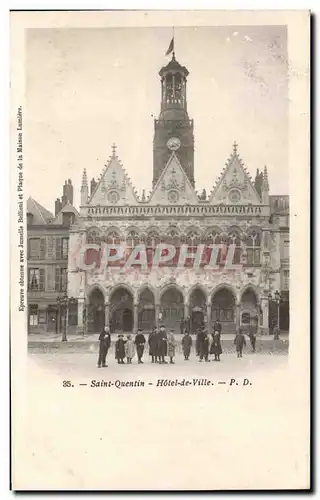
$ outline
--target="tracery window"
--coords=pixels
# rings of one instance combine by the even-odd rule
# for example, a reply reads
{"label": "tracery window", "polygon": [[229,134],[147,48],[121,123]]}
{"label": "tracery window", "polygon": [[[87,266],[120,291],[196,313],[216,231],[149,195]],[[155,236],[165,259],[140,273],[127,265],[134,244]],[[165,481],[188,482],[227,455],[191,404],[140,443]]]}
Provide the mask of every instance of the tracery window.
{"label": "tracery window", "polygon": [[140,241],[139,240],[139,236],[137,232],[133,230],[128,233],[126,241],[127,247],[131,248],[131,249],[138,245]]}
{"label": "tracery window", "polygon": [[112,231],[107,234],[107,244],[112,244],[119,245],[121,240],[120,237],[120,236],[116,231]]}
{"label": "tracery window", "polygon": [[260,258],[261,248],[261,235],[257,231],[253,230],[249,232],[249,233],[246,240],[246,242],[247,264],[252,265],[260,265],[261,261]]}
{"label": "tracery window", "polygon": [[238,232],[234,230],[235,231],[233,231],[229,233],[227,243],[227,244],[229,248],[231,244],[235,246],[233,260],[232,264],[240,264],[241,254],[241,241],[239,232]]}
{"label": "tracery window", "polygon": [[90,244],[98,244],[100,243],[100,239],[99,234],[97,230],[90,230],[87,236],[87,243]]}

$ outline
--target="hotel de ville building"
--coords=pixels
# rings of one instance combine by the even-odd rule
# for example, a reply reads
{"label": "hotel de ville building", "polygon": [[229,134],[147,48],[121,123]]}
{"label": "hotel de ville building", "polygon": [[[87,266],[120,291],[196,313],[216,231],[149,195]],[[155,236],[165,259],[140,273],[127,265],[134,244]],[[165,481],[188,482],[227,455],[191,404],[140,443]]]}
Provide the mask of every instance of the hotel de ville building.
{"label": "hotel de ville building", "polygon": [[[79,211],[73,207],[73,188],[70,180],[65,184],[62,203],[57,199],[55,216],[30,198],[27,206],[29,251],[28,262],[28,278],[29,332],[61,331],[63,319],[56,295],[66,290],[71,300],[66,317],[69,332],[98,332],[107,324],[112,332],[142,329],[147,331],[160,323],[179,331],[183,319],[188,319],[193,332],[200,324],[209,327],[217,319],[222,322],[222,333],[231,333],[255,320],[261,333],[266,335],[278,320],[281,330],[289,330],[289,196],[271,196],[267,167],[262,165],[252,178],[241,156],[241,147],[231,138],[230,151],[226,151],[226,160],[218,179],[212,179],[212,191],[197,193],[193,174],[198,166],[194,164],[194,125],[187,106],[187,91],[188,69],[177,62],[174,51],[170,62],[158,72],[161,91],[160,113],[154,124],[153,161],[153,184],[150,194],[139,196],[121,162],[115,145],[98,181],[91,179],[89,170],[82,173],[81,200]],[[76,257],[83,243],[100,246],[104,243],[124,246],[125,252],[121,261],[107,267],[100,265],[101,250],[94,248],[87,251],[86,262],[92,266],[89,271],[78,266]],[[125,259],[137,245],[145,245],[148,266],[135,265],[121,273]],[[161,243],[173,245],[177,252],[163,266],[152,267],[155,248]],[[189,253],[196,252],[201,244],[204,249],[200,265],[195,266],[192,258],[187,259],[182,267],[177,265],[181,245],[188,245]],[[215,270],[206,267],[210,259],[210,245],[220,245]],[[233,249],[233,269],[225,265],[230,244]]]}

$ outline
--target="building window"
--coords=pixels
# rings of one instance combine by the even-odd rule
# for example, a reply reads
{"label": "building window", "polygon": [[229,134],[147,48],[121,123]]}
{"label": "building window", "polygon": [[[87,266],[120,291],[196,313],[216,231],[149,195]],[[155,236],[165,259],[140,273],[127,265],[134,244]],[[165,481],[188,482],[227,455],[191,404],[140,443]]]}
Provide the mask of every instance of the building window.
{"label": "building window", "polygon": [[40,259],[40,238],[30,238],[29,241],[29,259],[33,260],[37,260]]}
{"label": "building window", "polygon": [[29,308],[29,326],[37,326],[38,324],[38,306],[36,305],[30,305]]}
{"label": "building window", "polygon": [[256,265],[260,265],[261,262],[260,257],[260,251],[261,239],[260,234],[255,231],[253,231],[249,233],[246,242],[247,264],[250,265],[254,266]]}
{"label": "building window", "polygon": [[68,238],[60,238],[60,237],[56,239],[56,259],[67,259],[68,257]]}
{"label": "building window", "polygon": [[289,290],[289,270],[284,270],[283,273],[283,289],[285,290]]}
{"label": "building window", "polygon": [[[236,248],[234,248],[233,264],[240,264],[241,256],[241,243],[240,236],[239,232],[235,231],[234,231],[230,233],[229,233],[227,242],[228,248],[228,252],[230,251],[229,246],[232,245]],[[224,257],[228,259],[227,255]]]}
{"label": "building window", "polygon": [[67,259],[68,257],[68,238],[62,238],[62,259]]}
{"label": "building window", "polygon": [[56,267],[55,282],[55,290],[58,291],[58,292],[67,290],[67,268],[64,268]]}
{"label": "building window", "polygon": [[128,248],[134,249],[133,248],[140,243],[138,233],[135,231],[130,231],[127,237],[126,243]]}
{"label": "building window", "polygon": [[73,304],[69,304],[68,323],[71,326],[76,326],[78,323],[78,304],[76,303],[71,303]]}
{"label": "building window", "polygon": [[119,245],[121,241],[120,236],[116,231],[111,231],[111,232],[107,234],[107,244],[110,244]]}
{"label": "building window", "polygon": [[28,289],[31,291],[43,291],[45,287],[44,284],[44,269],[34,268],[30,268],[29,270],[28,285]]}

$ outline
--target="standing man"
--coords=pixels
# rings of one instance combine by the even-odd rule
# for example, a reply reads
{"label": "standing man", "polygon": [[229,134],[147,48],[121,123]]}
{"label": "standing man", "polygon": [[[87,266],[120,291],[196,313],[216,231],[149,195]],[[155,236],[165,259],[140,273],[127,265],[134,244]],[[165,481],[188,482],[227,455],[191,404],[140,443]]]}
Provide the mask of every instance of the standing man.
{"label": "standing man", "polygon": [[257,351],[256,350],[256,339],[257,329],[256,325],[252,324],[251,324],[249,328],[249,334],[248,334],[250,341],[253,352]]}
{"label": "standing man", "polygon": [[202,331],[199,329],[198,328],[196,335],[196,356],[199,356],[200,354],[200,350],[202,338]]}
{"label": "standing man", "polygon": [[200,357],[199,361],[202,362],[203,358],[204,358],[206,362],[209,362],[208,355],[209,357],[209,337],[207,332],[206,331],[202,331],[201,333],[200,346]]}
{"label": "standing man", "polygon": [[279,340],[280,329],[279,328],[277,324],[275,324],[273,332],[274,338],[274,340]]}
{"label": "standing man", "polygon": [[236,336],[234,340],[234,343],[236,347],[237,356],[238,358],[242,357],[242,353],[244,345],[246,345],[246,341],[244,336],[241,330],[238,330],[236,334]]}
{"label": "standing man", "polygon": [[167,356],[167,334],[163,325],[162,326],[161,324],[158,341],[159,339],[158,349],[159,363],[162,364],[167,364],[167,361],[165,360],[165,356]]}
{"label": "standing man", "polygon": [[105,349],[104,362],[106,362],[106,357],[110,348],[111,344],[111,336],[109,327],[104,326],[105,338]]}
{"label": "standing man", "polygon": [[106,326],[99,336],[99,352],[98,363],[98,367],[107,367],[106,362],[106,357],[111,344],[111,338],[109,330]]}
{"label": "standing man", "polygon": [[158,362],[157,361],[157,357],[158,337],[158,333],[156,328],[153,328],[152,332],[149,335],[148,341],[149,347],[149,354],[152,358],[152,363]]}
{"label": "standing man", "polygon": [[117,360],[119,365],[120,364],[124,364],[125,352],[125,342],[123,334],[119,334],[118,337],[118,339],[115,344],[115,357]]}
{"label": "standing man", "polygon": [[183,333],[186,321],[182,318],[180,320],[180,334],[183,335]]}
{"label": "standing man", "polygon": [[105,350],[106,352],[105,332],[104,329],[100,334],[99,337],[99,349],[98,364],[98,368],[102,367],[100,366],[106,367],[105,359],[106,357]]}
{"label": "standing man", "polygon": [[182,339],[182,344],[185,360],[189,360],[190,353],[192,344],[192,338],[187,329],[185,332],[185,334]]}
{"label": "standing man", "polygon": [[219,320],[216,320],[213,327],[213,332],[218,332],[220,335],[222,332],[222,326]]}
{"label": "standing man", "polygon": [[142,363],[143,364],[142,358],[144,350],[146,340],[143,334],[141,329],[138,329],[138,332],[135,338],[135,342],[138,360],[139,365],[140,364]]}

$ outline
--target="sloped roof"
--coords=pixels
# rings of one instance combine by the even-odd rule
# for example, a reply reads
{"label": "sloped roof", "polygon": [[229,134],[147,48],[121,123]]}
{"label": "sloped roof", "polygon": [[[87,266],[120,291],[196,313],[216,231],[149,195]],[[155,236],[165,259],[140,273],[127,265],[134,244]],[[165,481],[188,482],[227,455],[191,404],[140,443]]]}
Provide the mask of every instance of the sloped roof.
{"label": "sloped roof", "polygon": [[27,213],[31,213],[33,216],[32,224],[38,224],[38,225],[51,223],[53,221],[54,217],[52,213],[31,197],[29,197],[27,201]]}
{"label": "sloped roof", "polygon": [[69,203],[65,205],[56,216],[54,219],[53,223],[56,224],[62,224],[63,222],[63,213],[72,213],[76,215],[77,217],[80,215],[76,208],[72,205]]}

